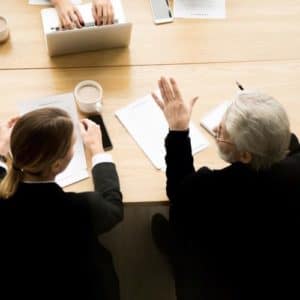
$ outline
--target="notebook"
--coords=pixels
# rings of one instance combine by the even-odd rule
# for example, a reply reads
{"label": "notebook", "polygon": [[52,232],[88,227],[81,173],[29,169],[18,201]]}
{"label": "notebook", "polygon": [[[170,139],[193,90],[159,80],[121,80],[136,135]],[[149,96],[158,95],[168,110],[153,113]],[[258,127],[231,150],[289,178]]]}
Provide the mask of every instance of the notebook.
{"label": "notebook", "polygon": [[49,55],[52,56],[89,51],[111,48],[128,47],[131,35],[132,24],[126,21],[122,5],[121,0],[112,0],[112,4],[114,8],[115,23],[110,25],[95,26],[94,19],[92,13],[92,3],[81,4],[76,6],[80,12],[84,20],[85,26],[79,29],[64,30],[60,28],[60,21],[55,8],[46,8],[41,10],[43,28]]}
{"label": "notebook", "polygon": [[219,125],[228,107],[229,107],[231,103],[230,101],[226,101],[219,105],[208,113],[201,119],[200,123],[208,132],[214,136],[215,135],[213,131],[213,129]]}
{"label": "notebook", "polygon": [[[157,169],[164,170],[166,169],[165,160],[165,151],[164,142],[169,130],[168,125],[161,110],[154,101],[151,95],[143,97],[123,108],[115,112],[117,117],[146,155]],[[208,142],[199,131],[194,124],[190,123],[190,134],[192,149],[192,153],[194,154],[202,150],[208,146]]]}

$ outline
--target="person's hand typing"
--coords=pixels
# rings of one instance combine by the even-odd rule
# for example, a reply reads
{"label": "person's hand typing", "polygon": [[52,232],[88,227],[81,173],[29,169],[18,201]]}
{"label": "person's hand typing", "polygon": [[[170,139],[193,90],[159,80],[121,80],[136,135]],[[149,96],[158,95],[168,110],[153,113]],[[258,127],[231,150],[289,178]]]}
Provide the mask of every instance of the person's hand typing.
{"label": "person's hand typing", "polygon": [[99,125],[88,119],[83,119],[80,124],[81,134],[85,145],[87,150],[91,153],[92,156],[99,153],[103,153],[104,151],[102,143],[102,138],[101,131]]}
{"label": "person's hand typing", "polygon": [[59,16],[62,27],[66,29],[71,29],[76,28],[74,27],[81,28],[82,27],[84,23],[81,15],[77,8],[69,1],[71,0],[52,0],[52,3],[55,7]]}
{"label": "person's hand typing", "polygon": [[156,102],[163,112],[167,121],[169,125],[169,130],[179,131],[183,131],[188,129],[191,116],[192,109],[198,97],[193,98],[190,102],[183,101],[182,97],[177,85],[176,81],[171,77],[170,82],[162,76],[158,83],[162,98],[162,100],[154,93],[152,93],[152,96]]}
{"label": "person's hand typing", "polygon": [[13,117],[15,118],[11,118],[8,122],[0,122],[0,155],[2,155],[6,157],[8,156],[10,148],[10,138],[12,129],[19,117]]}
{"label": "person's hand typing", "polygon": [[110,0],[93,0],[92,11],[95,22],[96,25],[100,25],[113,24],[114,22],[114,13],[112,5]]}

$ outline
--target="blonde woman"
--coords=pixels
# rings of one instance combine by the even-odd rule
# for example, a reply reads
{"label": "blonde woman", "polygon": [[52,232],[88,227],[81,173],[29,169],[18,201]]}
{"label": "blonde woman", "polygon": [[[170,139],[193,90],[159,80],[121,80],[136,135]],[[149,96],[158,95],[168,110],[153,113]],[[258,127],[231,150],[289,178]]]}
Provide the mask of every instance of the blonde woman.
{"label": "blonde woman", "polygon": [[[119,299],[119,286],[110,253],[98,242],[98,235],[109,230],[123,218],[123,210],[122,199],[117,172],[110,156],[103,152],[100,129],[94,122],[85,119],[80,123],[83,140],[86,148],[92,156],[92,173],[95,190],[81,193],[64,192],[54,181],[56,176],[65,169],[73,156],[75,138],[73,124],[68,114],[62,110],[54,108],[44,108],[26,114],[17,120],[13,120],[0,126],[0,172],[3,178],[0,187],[0,228],[1,248],[0,252],[2,261],[0,270],[1,278],[0,299],[7,299]],[[6,164],[9,147],[11,152],[12,162],[9,168]]]}

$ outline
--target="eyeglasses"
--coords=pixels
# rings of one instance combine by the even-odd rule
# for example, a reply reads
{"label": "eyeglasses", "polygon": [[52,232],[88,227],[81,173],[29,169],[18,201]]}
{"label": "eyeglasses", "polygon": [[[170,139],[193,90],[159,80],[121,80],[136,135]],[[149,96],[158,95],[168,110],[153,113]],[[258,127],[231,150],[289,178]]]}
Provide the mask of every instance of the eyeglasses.
{"label": "eyeglasses", "polygon": [[221,136],[222,129],[222,125],[220,124],[217,128],[215,134],[215,136],[214,136],[217,142],[221,142],[229,145],[233,145],[235,144],[227,140],[222,139]]}

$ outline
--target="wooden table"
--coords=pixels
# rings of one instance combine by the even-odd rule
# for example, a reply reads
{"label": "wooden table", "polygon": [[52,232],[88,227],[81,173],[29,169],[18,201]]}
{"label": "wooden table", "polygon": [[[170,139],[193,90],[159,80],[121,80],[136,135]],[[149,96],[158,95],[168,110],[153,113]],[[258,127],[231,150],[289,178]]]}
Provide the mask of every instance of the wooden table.
{"label": "wooden table", "polygon": [[11,31],[11,37],[9,42],[0,46],[0,69],[83,67],[110,66],[124,66],[209,63],[224,62],[273,61],[300,59],[300,0],[227,0],[227,18],[223,20],[184,20],[176,19],[173,23],[157,26],[153,24],[149,0],[122,0],[127,19],[133,23],[133,29],[131,43],[129,48],[100,51],[89,53],[71,55],[52,59],[48,57],[41,27],[40,7],[28,5],[28,0],[11,0],[7,1],[0,1],[0,14],[7,17]]}
{"label": "wooden table", "polygon": [[[54,94],[71,92],[79,81],[86,79],[91,79],[99,81],[104,88],[103,111],[103,116],[109,130],[114,146],[112,154],[118,168],[124,199],[126,203],[165,201],[167,198],[165,194],[165,176],[163,172],[156,170],[144,154],[114,115],[116,110],[156,89],[159,75],[173,76],[181,87],[183,95],[188,98],[198,95],[200,99],[196,104],[193,115],[193,120],[200,130],[210,142],[210,146],[195,156],[195,163],[196,167],[207,165],[214,168],[222,168],[225,164],[218,156],[213,139],[199,125],[200,118],[207,112],[223,101],[232,98],[237,91],[235,80],[239,80],[245,87],[258,89],[271,95],[281,101],[289,114],[293,130],[300,136],[299,99],[300,75],[300,60],[289,62],[269,62],[206,64],[128,67],[61,69],[13,70],[0,70],[1,110],[0,117],[3,119],[15,114],[17,110],[17,104],[25,100],[34,99]],[[81,191],[90,189],[93,185],[89,179],[66,188],[66,190]]]}

